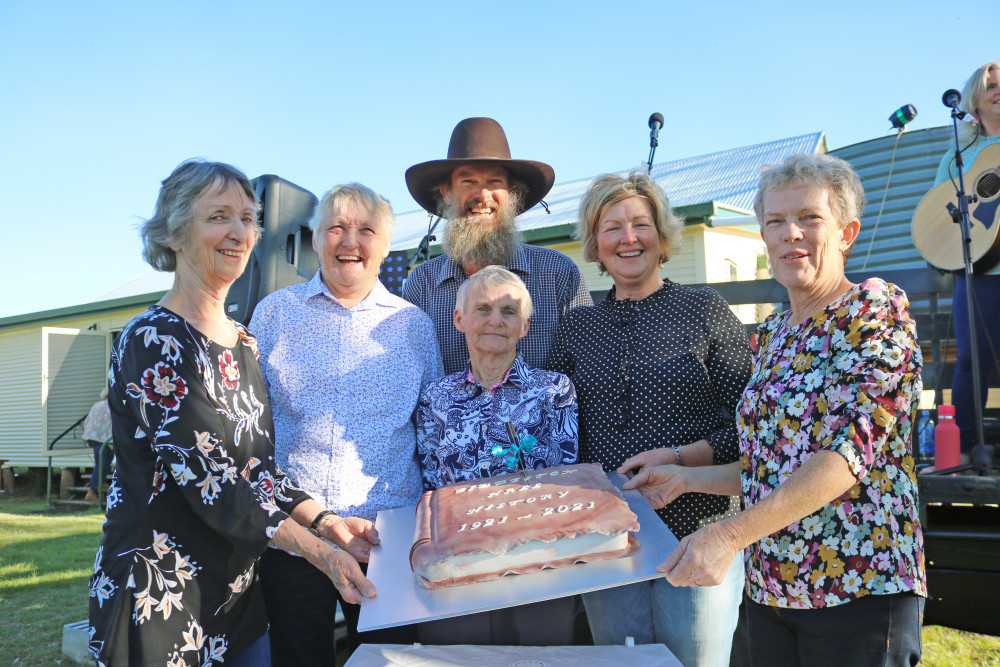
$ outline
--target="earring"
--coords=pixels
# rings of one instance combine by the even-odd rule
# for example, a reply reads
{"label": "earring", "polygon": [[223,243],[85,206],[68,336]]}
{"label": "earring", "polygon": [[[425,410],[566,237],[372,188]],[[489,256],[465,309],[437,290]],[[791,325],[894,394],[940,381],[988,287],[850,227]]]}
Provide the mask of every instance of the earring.
{"label": "earring", "polygon": [[607,274],[606,268],[603,264],[603,263],[598,262],[598,272],[600,276],[603,276]]}

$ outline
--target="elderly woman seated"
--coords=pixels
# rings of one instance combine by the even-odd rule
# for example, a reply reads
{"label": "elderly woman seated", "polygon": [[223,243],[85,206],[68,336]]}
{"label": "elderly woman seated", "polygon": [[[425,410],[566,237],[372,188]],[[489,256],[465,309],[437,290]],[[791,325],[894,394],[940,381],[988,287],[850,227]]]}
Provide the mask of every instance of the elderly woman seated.
{"label": "elderly woman seated", "polygon": [[[494,476],[516,471],[520,465],[533,469],[576,463],[578,443],[576,392],[567,376],[530,367],[517,353],[516,343],[529,332],[533,304],[524,283],[513,273],[499,266],[486,266],[463,284],[457,294],[454,324],[465,335],[471,359],[466,369],[427,385],[419,400],[417,430],[418,452],[425,488],[432,489],[451,483]],[[558,600],[423,624],[420,629],[421,642],[440,644],[492,644],[563,645],[572,643],[573,598]],[[512,456],[508,422],[515,427],[522,447],[518,456]]]}

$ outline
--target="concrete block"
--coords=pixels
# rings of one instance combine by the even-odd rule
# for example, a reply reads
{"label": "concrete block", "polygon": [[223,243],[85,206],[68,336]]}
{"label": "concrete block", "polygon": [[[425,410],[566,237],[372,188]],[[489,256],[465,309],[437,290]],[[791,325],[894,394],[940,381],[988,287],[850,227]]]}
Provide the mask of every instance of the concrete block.
{"label": "concrete block", "polygon": [[87,620],[76,622],[64,625],[63,634],[62,653],[64,657],[76,664],[93,665],[95,660],[88,653],[89,635],[89,624]]}

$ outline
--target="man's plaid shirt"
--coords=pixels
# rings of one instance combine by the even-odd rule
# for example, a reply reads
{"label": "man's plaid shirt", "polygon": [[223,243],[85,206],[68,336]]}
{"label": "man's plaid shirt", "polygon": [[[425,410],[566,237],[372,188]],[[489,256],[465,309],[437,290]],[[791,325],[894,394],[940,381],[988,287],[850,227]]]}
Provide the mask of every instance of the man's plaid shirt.
{"label": "man's plaid shirt", "polygon": [[[518,342],[517,349],[529,365],[538,368],[545,368],[551,344],[561,318],[572,308],[593,305],[587,286],[577,267],[568,257],[553,249],[521,243],[513,259],[506,267],[522,279],[532,299],[534,310],[528,334]],[[405,283],[402,296],[431,316],[440,346],[445,374],[452,374],[465,369],[469,359],[465,336],[454,327],[453,317],[458,289],[468,277],[462,266],[446,255],[441,255],[418,266],[411,272]]]}

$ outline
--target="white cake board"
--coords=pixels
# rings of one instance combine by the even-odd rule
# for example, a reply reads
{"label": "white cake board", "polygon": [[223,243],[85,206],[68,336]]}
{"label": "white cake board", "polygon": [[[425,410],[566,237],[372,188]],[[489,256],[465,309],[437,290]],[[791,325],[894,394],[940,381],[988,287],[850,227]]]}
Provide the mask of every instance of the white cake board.
{"label": "white cake board", "polygon": [[508,667],[512,665],[577,667],[583,665],[590,667],[619,667],[623,665],[641,665],[645,667],[683,667],[681,662],[662,644],[650,644],[631,647],[619,646],[510,647],[506,646],[472,646],[468,645],[442,646],[362,644],[352,655],[344,667],[376,667],[395,666],[444,667],[474,665],[485,667]]}
{"label": "white cake board", "polygon": [[[377,597],[362,600],[358,626],[358,631],[368,631],[533,603],[663,577],[655,568],[677,547],[678,541],[639,493],[633,490],[623,494],[630,508],[637,516],[640,526],[637,536],[641,552],[632,556],[580,564],[519,575],[510,575],[495,580],[429,590],[418,585],[409,563],[409,554],[415,529],[415,508],[398,508],[377,513],[376,524],[382,543],[372,549],[367,576],[376,585]],[[620,489],[627,478],[610,471],[608,478]]]}

